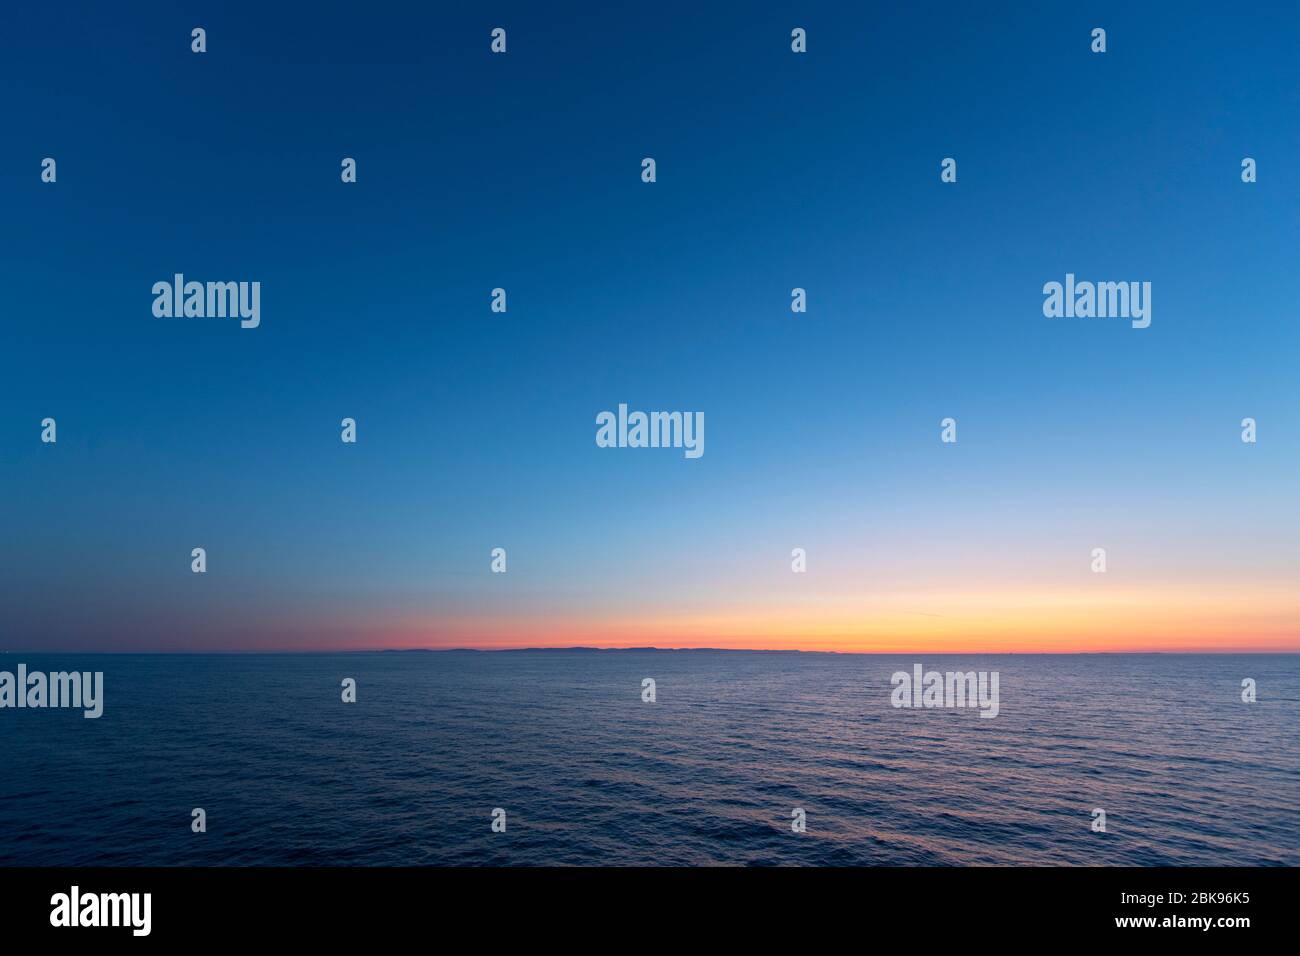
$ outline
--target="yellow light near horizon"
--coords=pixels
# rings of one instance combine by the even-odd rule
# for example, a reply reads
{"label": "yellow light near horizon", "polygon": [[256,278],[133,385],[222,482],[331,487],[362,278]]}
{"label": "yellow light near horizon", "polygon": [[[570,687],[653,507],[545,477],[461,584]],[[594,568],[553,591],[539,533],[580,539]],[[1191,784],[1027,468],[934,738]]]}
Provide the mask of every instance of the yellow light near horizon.
{"label": "yellow light near horizon", "polygon": [[1213,650],[1300,651],[1300,595],[1289,589],[1263,585],[1219,592],[1206,588],[1084,589],[1027,592],[978,590],[959,593],[918,592],[848,600],[814,595],[802,603],[717,607],[704,612],[638,608],[625,614],[608,611],[575,618],[563,613],[488,619],[469,617],[439,623],[431,630],[427,623],[406,622],[383,630],[385,646],[601,646],[710,647],[892,653],[998,653]]}

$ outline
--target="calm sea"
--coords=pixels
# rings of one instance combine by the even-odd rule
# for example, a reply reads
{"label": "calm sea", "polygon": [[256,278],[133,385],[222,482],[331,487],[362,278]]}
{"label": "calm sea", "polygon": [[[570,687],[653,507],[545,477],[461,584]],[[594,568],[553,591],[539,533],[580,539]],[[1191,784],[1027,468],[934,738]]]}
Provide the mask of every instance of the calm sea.
{"label": "calm sea", "polygon": [[[106,712],[94,721],[76,711],[0,709],[0,863],[29,865],[360,864],[762,864],[902,865],[1033,864],[1300,865],[1300,655],[896,656],[692,651],[554,651],[260,655],[0,655],[0,670],[103,670]],[[909,710],[890,707],[890,675],[920,662],[928,669],[1000,672],[1000,715],[982,720],[976,710]],[[1258,703],[1241,702],[1241,680],[1258,681]],[[207,833],[191,833],[191,809],[206,809]],[[357,680],[358,702],[342,704],[340,682]],[[657,703],[642,703],[641,681],[656,680]],[[1107,833],[1091,832],[1093,808],[1105,809]],[[806,811],[807,833],[790,832],[795,807]],[[506,810],[506,832],[491,832],[492,809]]]}

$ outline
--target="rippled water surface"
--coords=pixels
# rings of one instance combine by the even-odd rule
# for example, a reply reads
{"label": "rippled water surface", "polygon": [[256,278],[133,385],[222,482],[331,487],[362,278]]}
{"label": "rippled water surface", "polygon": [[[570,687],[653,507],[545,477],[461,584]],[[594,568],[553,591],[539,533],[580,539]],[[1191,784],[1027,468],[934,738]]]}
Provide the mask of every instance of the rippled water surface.
{"label": "rippled water surface", "polygon": [[[13,864],[618,864],[1300,864],[1300,655],[1167,655],[910,657],[746,652],[556,651],[193,656],[0,655],[0,670],[104,670],[106,713],[88,721],[77,711],[0,709],[0,861]],[[977,711],[892,709],[890,675],[918,662],[928,669],[1000,672],[1000,715],[980,720]],[[1242,704],[1240,686],[1246,676],[1259,682],[1259,702]],[[191,808],[207,810],[208,833],[190,833]],[[341,703],[340,681],[357,679],[358,703]],[[1092,808],[1105,809],[1108,833],[1091,832]],[[807,833],[790,832],[794,807],[807,811]],[[491,811],[507,810],[507,832],[491,833]],[[641,702],[644,677],[657,680],[657,703]]]}

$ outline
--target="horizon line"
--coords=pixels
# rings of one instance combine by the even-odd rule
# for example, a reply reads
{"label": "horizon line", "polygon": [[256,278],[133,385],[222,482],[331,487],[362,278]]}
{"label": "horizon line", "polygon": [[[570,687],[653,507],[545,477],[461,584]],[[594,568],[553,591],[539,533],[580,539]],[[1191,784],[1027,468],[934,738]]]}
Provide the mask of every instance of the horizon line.
{"label": "horizon line", "polygon": [[787,654],[823,654],[847,656],[1064,656],[1173,655],[1196,656],[1250,654],[1297,655],[1300,649],[1129,650],[1013,651],[966,650],[962,651],[872,651],[783,648],[665,647],[649,645],[606,647],[591,645],[566,645],[560,646],[484,647],[414,647],[282,649],[58,650],[18,650],[0,649],[0,656],[27,655],[73,655],[137,656],[206,655],[310,655],[384,653],[522,653],[547,652],[641,652],[673,653],[684,652]]}

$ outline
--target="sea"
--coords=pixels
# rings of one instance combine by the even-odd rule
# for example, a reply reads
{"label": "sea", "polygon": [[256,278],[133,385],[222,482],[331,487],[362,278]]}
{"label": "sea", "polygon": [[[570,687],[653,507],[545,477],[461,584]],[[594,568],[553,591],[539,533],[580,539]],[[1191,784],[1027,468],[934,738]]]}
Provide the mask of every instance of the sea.
{"label": "sea", "polygon": [[[1300,655],[873,655],[785,652],[562,649],[558,650],[189,655],[0,654],[0,671],[103,671],[104,715],[86,720],[80,710],[0,708],[0,865],[680,866],[1300,865]],[[895,708],[892,675],[923,670],[998,673],[999,713],[990,720],[976,707]],[[345,679],[355,680],[355,702],[343,702]],[[1257,700],[1242,701],[1246,679],[1255,682]]]}

